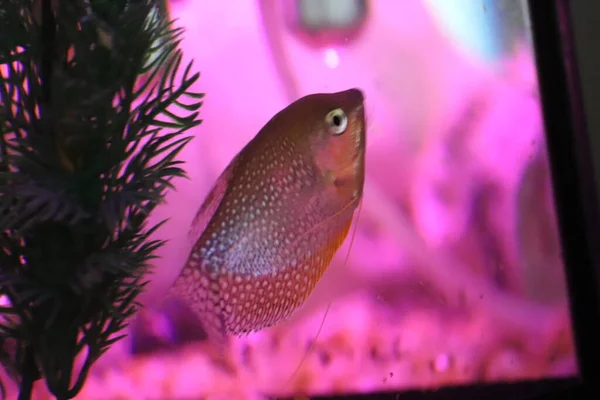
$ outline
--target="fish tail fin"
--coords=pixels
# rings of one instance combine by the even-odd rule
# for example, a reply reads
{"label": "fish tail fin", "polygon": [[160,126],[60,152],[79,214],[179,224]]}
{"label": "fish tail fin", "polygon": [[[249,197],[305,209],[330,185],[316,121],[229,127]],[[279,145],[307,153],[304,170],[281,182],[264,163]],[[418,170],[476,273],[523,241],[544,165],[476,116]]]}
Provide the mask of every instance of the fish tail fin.
{"label": "fish tail fin", "polygon": [[225,332],[225,327],[223,319],[215,310],[209,297],[208,291],[197,288],[190,293],[190,285],[177,279],[171,288],[168,297],[177,301],[183,305],[197,318],[201,325],[204,332],[204,339],[214,350],[221,354],[225,354],[228,347],[228,337]]}

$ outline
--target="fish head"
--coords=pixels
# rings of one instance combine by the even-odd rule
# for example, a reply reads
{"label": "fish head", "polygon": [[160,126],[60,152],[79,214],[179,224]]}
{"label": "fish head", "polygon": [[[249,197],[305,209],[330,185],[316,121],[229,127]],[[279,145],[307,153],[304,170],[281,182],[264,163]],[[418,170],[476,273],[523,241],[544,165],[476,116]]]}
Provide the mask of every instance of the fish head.
{"label": "fish head", "polygon": [[326,183],[331,185],[338,195],[342,196],[348,201],[361,197],[364,185],[366,136],[364,104],[364,97],[360,89],[350,89],[341,92],[319,95],[318,104],[311,116],[312,134],[310,141],[311,152],[314,164]]}
{"label": "fish head", "polygon": [[[364,96],[360,90],[355,88],[332,93],[316,93],[305,96],[292,103],[275,115],[256,136],[255,143],[248,146],[248,154],[261,154],[259,158],[268,159],[271,167],[279,166],[286,170],[291,165],[295,168],[308,171],[304,175],[315,179],[311,184],[318,188],[319,192],[326,195],[333,194],[332,200],[346,204],[361,197],[364,185],[366,140],[365,125]],[[252,168],[267,175],[264,163]]]}

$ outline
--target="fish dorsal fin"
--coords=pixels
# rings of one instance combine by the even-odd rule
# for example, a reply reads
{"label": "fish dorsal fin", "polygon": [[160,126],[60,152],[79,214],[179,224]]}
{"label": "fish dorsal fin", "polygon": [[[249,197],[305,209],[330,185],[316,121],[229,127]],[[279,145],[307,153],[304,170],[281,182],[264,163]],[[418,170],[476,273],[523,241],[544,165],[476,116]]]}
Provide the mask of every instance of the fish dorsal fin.
{"label": "fish dorsal fin", "polygon": [[205,230],[218,208],[226,193],[235,170],[239,162],[239,155],[237,155],[230,163],[218,178],[202,204],[199,208],[191,224],[188,237],[193,246]]}

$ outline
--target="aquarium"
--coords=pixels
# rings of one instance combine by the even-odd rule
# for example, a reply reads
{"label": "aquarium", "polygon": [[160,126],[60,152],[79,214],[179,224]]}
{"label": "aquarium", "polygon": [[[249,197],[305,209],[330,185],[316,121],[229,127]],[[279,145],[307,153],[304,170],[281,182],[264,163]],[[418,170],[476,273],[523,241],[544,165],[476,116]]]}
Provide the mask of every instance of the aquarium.
{"label": "aquarium", "polygon": [[[227,0],[169,0],[166,9],[184,30],[181,46],[185,57],[201,75],[193,89],[206,94],[201,110],[202,123],[193,129],[194,138],[181,153],[189,179],[177,179],[163,204],[150,215],[154,221],[169,220],[156,235],[169,240],[159,252],[151,280],[140,300],[145,307],[131,322],[126,339],[115,344],[94,366],[78,399],[263,399],[290,396],[338,395],[440,388],[448,386],[574,376],[578,374],[572,331],[567,288],[548,157],[527,2],[522,0]],[[207,340],[206,324],[184,303],[166,297],[186,262],[195,243],[189,238],[194,218],[210,190],[228,164],[277,112],[308,94],[341,92],[356,87],[363,93],[366,135],[364,188],[347,237],[311,293],[289,318],[259,332],[228,337],[222,353]],[[47,390],[41,382],[36,385],[36,398],[43,399]]]}

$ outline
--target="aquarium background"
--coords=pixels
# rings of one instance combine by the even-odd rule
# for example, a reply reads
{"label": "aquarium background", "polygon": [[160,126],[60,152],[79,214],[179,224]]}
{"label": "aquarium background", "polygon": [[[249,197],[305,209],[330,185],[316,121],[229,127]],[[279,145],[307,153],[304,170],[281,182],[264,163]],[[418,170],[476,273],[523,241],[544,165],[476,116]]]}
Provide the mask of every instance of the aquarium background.
{"label": "aquarium background", "polygon": [[[170,0],[168,10],[186,30],[182,45],[185,55],[202,74],[195,90],[206,93],[201,125],[193,132],[195,138],[182,154],[190,180],[179,179],[164,204],[155,211],[153,219],[171,218],[159,235],[170,240],[161,252],[142,302],[146,307],[131,324],[129,338],[117,344],[97,363],[78,399],[256,399],[295,394],[336,394],[409,389],[575,375],[577,371],[572,340],[559,238],[557,230],[526,6],[524,1],[424,0],[226,0]],[[248,337],[232,338],[225,360],[205,344],[201,323],[179,304],[162,301],[192,248],[188,235],[191,220],[220,172],[271,116],[297,98],[313,92],[331,92],[358,86],[365,93],[367,118],[367,174],[362,209],[351,249],[349,237],[309,299],[287,322]],[[47,398],[43,383],[38,383],[35,399]]]}

